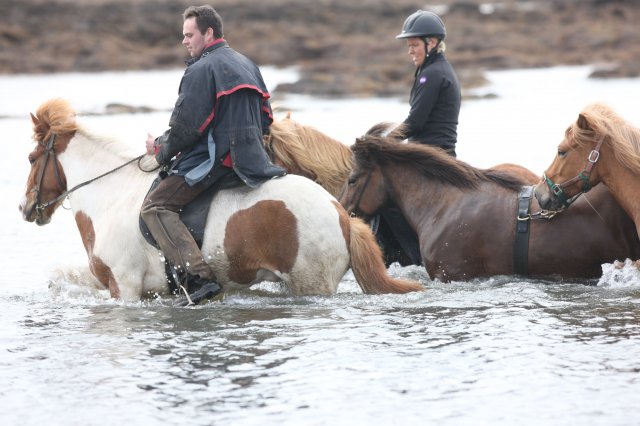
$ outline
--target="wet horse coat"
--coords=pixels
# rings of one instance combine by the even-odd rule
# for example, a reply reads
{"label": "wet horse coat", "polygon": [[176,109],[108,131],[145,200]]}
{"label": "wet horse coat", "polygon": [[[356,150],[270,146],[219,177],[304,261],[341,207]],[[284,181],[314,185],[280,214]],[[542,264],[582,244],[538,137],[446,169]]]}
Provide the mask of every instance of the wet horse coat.
{"label": "wet horse coat", "polygon": [[[266,182],[257,189],[243,188],[219,191],[210,210],[202,247],[202,253],[225,289],[248,286],[264,280],[281,281],[295,294],[332,294],[350,265],[359,284],[365,293],[404,292],[421,290],[420,284],[406,280],[394,280],[386,273],[381,254],[369,229],[364,223],[349,217],[337,201],[318,185],[303,177],[288,176]],[[42,105],[34,118],[34,138],[38,143],[29,156],[32,167],[27,183],[26,192],[20,204],[24,219],[43,225],[49,222],[53,213],[67,195],[87,253],[91,271],[115,298],[135,299],[150,293],[166,293],[168,289],[162,260],[158,251],[146,242],[138,229],[138,215],[143,198],[156,174],[139,170],[152,168],[156,163],[152,157],[143,157],[138,167],[133,163],[121,168],[130,158],[116,141],[108,141],[92,135],[77,125],[73,111],[65,101],[53,100]],[[67,190],[88,181],[92,182],[68,194]]]}
{"label": "wet horse coat", "polygon": [[[431,277],[444,281],[462,280],[499,275],[510,275],[514,273],[513,255],[517,206],[517,193],[525,182],[502,171],[478,169],[450,157],[439,149],[420,145],[399,143],[380,137],[380,129],[373,129],[371,134],[359,139],[353,147],[355,163],[347,191],[340,201],[350,211],[368,218],[389,203],[397,205],[419,236],[424,265]],[[597,211],[585,200],[575,204],[576,208],[558,215],[553,220],[532,220],[529,242],[529,275],[537,277],[555,279],[571,279],[594,278],[601,276],[601,264],[637,255],[640,251],[640,242],[633,231],[633,224],[606,191],[599,191],[590,198]],[[531,211],[539,211],[539,206],[534,201]]]}

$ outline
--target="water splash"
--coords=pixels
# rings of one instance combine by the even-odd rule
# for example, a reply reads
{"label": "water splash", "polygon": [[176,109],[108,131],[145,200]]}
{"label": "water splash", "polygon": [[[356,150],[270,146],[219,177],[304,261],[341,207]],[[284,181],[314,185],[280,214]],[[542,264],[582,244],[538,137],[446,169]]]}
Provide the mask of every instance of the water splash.
{"label": "water splash", "polygon": [[602,264],[603,274],[596,285],[603,287],[618,288],[640,288],[640,271],[634,261],[627,258],[623,264]]}

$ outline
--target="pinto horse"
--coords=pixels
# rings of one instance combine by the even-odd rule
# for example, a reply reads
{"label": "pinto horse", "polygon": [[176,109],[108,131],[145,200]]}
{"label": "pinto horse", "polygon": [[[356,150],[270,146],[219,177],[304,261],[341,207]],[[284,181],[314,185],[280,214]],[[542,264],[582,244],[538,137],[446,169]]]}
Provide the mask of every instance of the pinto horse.
{"label": "pinto horse", "polygon": [[[364,293],[404,293],[423,289],[418,282],[394,279],[387,274],[380,250],[368,226],[361,221],[350,217],[334,198],[318,185],[303,177],[290,175],[268,181],[255,189],[244,187],[219,191],[213,199],[203,239],[202,252],[224,289],[243,288],[262,281],[282,281],[294,295],[333,294],[346,271],[350,266]],[[92,135],[76,122],[75,113],[67,102],[55,99],[42,104],[33,119],[36,147],[29,155],[31,169],[20,209],[25,220],[42,225],[49,223],[56,208],[68,198],[89,259],[90,270],[115,299],[135,300],[152,293],[166,294],[169,290],[163,264],[157,250],[146,242],[138,227],[138,215],[144,197],[156,175],[147,171],[158,165],[152,156],[140,156],[137,162],[126,157],[124,148],[115,141],[108,141]]]}
{"label": "pinto horse", "polygon": [[567,128],[564,139],[559,145],[554,160],[543,176],[543,181],[538,184],[535,190],[535,195],[542,207],[560,209],[569,207],[580,195],[587,192],[601,182],[608,187],[614,197],[635,222],[636,232],[640,236],[640,195],[638,191],[640,184],[640,130],[626,121],[605,104],[590,104],[578,116],[578,120]]}
{"label": "pinto horse", "polygon": [[[353,145],[354,165],[346,190],[340,200],[347,210],[366,218],[374,215],[390,202],[399,207],[411,226],[418,234],[425,267],[431,278],[443,281],[466,281],[474,278],[514,274],[514,241],[516,232],[518,192],[526,180],[502,170],[481,170],[453,158],[440,149],[424,145],[400,143],[381,136],[384,126],[380,125],[373,128]],[[633,231],[633,223],[605,190],[592,195],[590,202],[576,202],[575,208],[547,220],[531,220],[528,247],[528,274],[533,277],[557,280],[593,278],[601,276],[601,264],[640,254],[640,242]],[[538,205],[532,201],[532,211],[540,210]]]}

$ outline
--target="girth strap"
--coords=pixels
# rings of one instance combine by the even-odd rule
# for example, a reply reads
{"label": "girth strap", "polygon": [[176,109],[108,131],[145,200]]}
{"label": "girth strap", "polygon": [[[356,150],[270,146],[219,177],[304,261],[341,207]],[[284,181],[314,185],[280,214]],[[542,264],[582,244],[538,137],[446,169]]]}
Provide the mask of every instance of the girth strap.
{"label": "girth strap", "polygon": [[516,220],[516,229],[514,247],[514,274],[528,276],[528,253],[529,243],[530,217],[529,213],[531,200],[533,196],[534,186],[525,186],[520,191],[518,197],[518,208]]}

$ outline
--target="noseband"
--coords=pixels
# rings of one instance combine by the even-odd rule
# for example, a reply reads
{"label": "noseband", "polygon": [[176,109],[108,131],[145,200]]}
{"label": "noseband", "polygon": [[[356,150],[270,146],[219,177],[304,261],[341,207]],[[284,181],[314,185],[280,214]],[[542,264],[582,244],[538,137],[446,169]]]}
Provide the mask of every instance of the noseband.
{"label": "noseband", "polygon": [[[589,153],[586,166],[578,175],[561,184],[554,184],[554,182],[543,173],[543,179],[549,188],[552,194],[567,208],[582,194],[588,192],[592,187],[589,181],[589,178],[592,170],[600,156],[600,150],[606,136],[602,135],[599,139],[594,149]],[[582,187],[580,191],[572,197],[569,198],[566,196],[565,189],[578,182],[582,182]]]}

